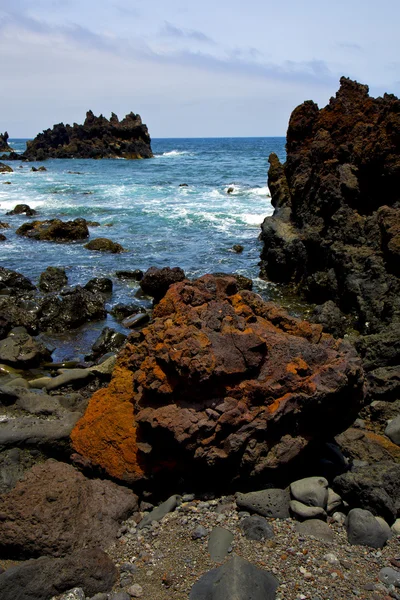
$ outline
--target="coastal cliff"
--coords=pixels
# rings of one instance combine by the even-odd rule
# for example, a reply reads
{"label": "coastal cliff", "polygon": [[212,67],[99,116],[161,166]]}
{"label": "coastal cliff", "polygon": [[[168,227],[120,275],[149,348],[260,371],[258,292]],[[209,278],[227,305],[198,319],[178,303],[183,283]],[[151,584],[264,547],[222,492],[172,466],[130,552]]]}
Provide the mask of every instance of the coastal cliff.
{"label": "coastal cliff", "polygon": [[4,153],[12,152],[13,150],[8,144],[9,135],[8,135],[7,131],[2,134],[0,132],[0,152],[6,152]]}
{"label": "coastal cliff", "polygon": [[92,111],[88,111],[83,125],[75,124],[71,125],[57,124],[41,133],[28,143],[22,158],[29,160],[43,160],[49,158],[116,158],[136,159],[152,157],[151,142],[147,127],[143,124],[140,116],[131,112],[120,122],[116,114],[112,113],[110,120],[101,115],[97,117]]}

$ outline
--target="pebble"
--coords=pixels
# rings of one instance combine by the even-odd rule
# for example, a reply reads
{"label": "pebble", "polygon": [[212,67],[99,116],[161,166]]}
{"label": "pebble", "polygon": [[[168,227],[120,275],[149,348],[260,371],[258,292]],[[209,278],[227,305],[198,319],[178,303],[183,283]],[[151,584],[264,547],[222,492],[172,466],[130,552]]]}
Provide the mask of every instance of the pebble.
{"label": "pebble", "polygon": [[128,592],[132,598],[139,598],[143,596],[143,590],[142,586],[136,583],[129,587]]}

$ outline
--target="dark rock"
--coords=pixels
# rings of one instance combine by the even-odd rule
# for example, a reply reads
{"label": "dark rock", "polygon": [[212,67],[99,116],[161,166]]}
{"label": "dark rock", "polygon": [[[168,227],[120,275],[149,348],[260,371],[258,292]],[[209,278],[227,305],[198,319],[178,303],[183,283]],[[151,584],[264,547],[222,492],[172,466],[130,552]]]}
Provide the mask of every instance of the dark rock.
{"label": "dark rock", "polygon": [[[351,461],[361,461],[372,464],[387,461],[391,461],[400,462],[400,448],[391,442],[386,436],[367,430],[352,427],[335,437],[344,453]],[[390,403],[381,403],[385,405]]]}
{"label": "dark rock", "polygon": [[10,270],[0,266],[0,290],[9,289],[13,293],[18,293],[28,291],[36,290],[36,288],[30,280],[21,274],[15,271]]}
{"label": "dark rock", "polygon": [[145,312],[139,312],[139,313],[129,316],[122,321],[122,325],[127,328],[129,329],[133,329],[137,327],[140,327],[149,322],[150,318],[149,314]]}
{"label": "dark rock", "polygon": [[48,170],[43,166],[38,167],[40,168],[32,167],[31,170],[33,172],[44,172]]}
{"label": "dark rock", "polygon": [[208,572],[199,579],[193,586],[189,596],[189,600],[225,600],[228,598],[235,598],[235,600],[274,600],[276,590],[279,584],[277,580],[272,574],[257,567],[237,556],[235,556],[225,564]]}
{"label": "dark rock", "polygon": [[272,527],[268,523],[265,518],[257,515],[254,515],[249,517],[244,518],[240,523],[240,527],[244,535],[248,539],[253,540],[260,541],[264,539],[269,539],[275,536]]}
{"label": "dark rock", "polygon": [[377,548],[383,547],[391,535],[379,522],[370,511],[359,508],[355,508],[349,511],[346,521],[346,525],[348,540],[351,545],[362,545]]}
{"label": "dark rock", "polygon": [[27,368],[37,366],[51,358],[51,353],[42,342],[36,340],[26,333],[13,335],[9,334],[7,338],[0,341],[0,361],[18,368]]}
{"label": "dark rock", "polygon": [[27,147],[22,157],[29,160],[43,160],[49,158],[118,158],[122,157],[127,159],[148,158],[153,156],[150,144],[150,138],[146,125],[142,124],[141,117],[131,112],[121,122],[113,112],[109,121],[101,115],[97,117],[89,110],[83,125],[76,124],[72,126],[61,123],[37,135],[35,139],[27,143]]}
{"label": "dark rock", "polygon": [[268,183],[275,211],[273,217],[267,217],[262,226],[261,240],[265,243],[262,255],[262,274],[271,280],[289,283],[304,293],[309,300],[318,304],[331,300],[344,313],[354,316],[356,327],[363,333],[376,333],[400,319],[399,253],[400,249],[400,139],[396,132],[400,126],[400,102],[395,96],[386,94],[377,100],[368,96],[368,87],[341,77],[339,91],[321,111],[313,101],[307,101],[292,112],[287,133],[287,161],[282,166],[275,154],[271,155]]}
{"label": "dark rock", "polygon": [[242,253],[244,249],[244,247],[243,246],[239,244],[235,244],[232,248],[233,251],[237,253]]}
{"label": "dark rock", "polygon": [[183,183],[179,184],[179,187],[188,187],[188,184],[186,183]]}
{"label": "dark rock", "polygon": [[[37,314],[38,306],[35,301],[28,298],[17,298],[12,294],[4,296],[0,296],[0,339],[6,336],[13,327],[22,326],[26,328],[29,333],[36,334],[38,330]],[[17,288],[14,290],[9,290],[14,294],[19,293]],[[0,274],[0,290],[1,288],[1,272]]]}
{"label": "dark rock", "polygon": [[23,478],[24,474],[38,462],[43,462],[44,456],[42,453],[35,449],[30,450],[17,448],[12,448],[0,452],[0,494],[5,494],[14,488],[17,482]]}
{"label": "dark rock", "polygon": [[108,278],[94,278],[86,283],[85,288],[86,289],[96,294],[96,293],[111,294],[113,287],[112,280]]}
{"label": "dark rock", "polygon": [[234,187],[231,186],[227,188],[227,194],[230,194],[234,192]]}
{"label": "dark rock", "polygon": [[234,479],[277,477],[315,440],[327,440],[348,426],[356,417],[363,399],[363,377],[358,356],[349,344],[321,332],[321,327],[295,319],[272,303],[265,303],[258,295],[246,290],[239,292],[235,278],[205,276],[193,282],[185,281],[172,285],[153,312],[153,322],[128,342],[119,354],[110,386],[92,397],[85,415],[72,434],[74,449],[117,477],[134,480],[157,472],[157,477],[165,477],[171,486],[174,478],[193,473],[198,486],[203,479],[209,484],[214,476],[216,485]]}
{"label": "dark rock", "polygon": [[25,204],[19,204],[15,206],[13,210],[6,213],[6,215],[19,215],[24,214],[27,216],[33,216],[37,214],[36,210],[30,208],[29,205]]}
{"label": "dark rock", "polygon": [[245,276],[233,273],[234,274],[218,273],[219,272],[211,274],[215,277],[220,277],[224,278],[228,276],[234,278],[236,282],[238,290],[249,290],[251,291],[253,287],[253,281],[249,278]]}
{"label": "dark rock", "polygon": [[64,222],[59,219],[53,219],[42,221],[34,221],[24,224],[16,230],[16,234],[33,239],[41,241],[70,242],[83,240],[89,237],[89,233],[86,221],[83,219],[76,219],[73,221],[68,221]]}
{"label": "dark rock", "polygon": [[3,222],[0,221],[0,229],[9,229],[10,227],[9,223]]}
{"label": "dark rock", "polygon": [[9,146],[8,142],[9,136],[7,131],[5,131],[4,134],[1,134],[0,132],[0,152],[11,152],[14,150]]}
{"label": "dark rock", "polygon": [[5,235],[1,234],[0,235],[0,241],[6,241],[7,239]]}
{"label": "dark rock", "polygon": [[210,556],[212,560],[218,562],[222,562],[228,554],[234,537],[233,533],[222,527],[218,526],[213,528],[211,532],[209,537],[207,549]]}
{"label": "dark rock", "polygon": [[348,320],[333,301],[328,301],[323,304],[317,306],[314,310],[310,320],[315,323],[321,324],[326,332],[330,333],[335,337],[343,337],[346,331],[346,327],[348,326]]}
{"label": "dark rock", "polygon": [[135,305],[125,305],[121,303],[117,303],[119,304],[114,305],[109,312],[113,315],[116,320],[122,320],[127,317],[131,316],[140,312],[143,312],[141,308]]}
{"label": "dark rock", "polygon": [[160,269],[156,267],[150,267],[145,273],[140,283],[141,288],[145,294],[153,297],[155,302],[159,302],[166,293],[171,284],[185,280],[185,273],[181,268],[177,267],[172,268],[166,267]]}
{"label": "dark rock", "polygon": [[265,489],[267,490],[256,491],[243,494],[240,493],[236,495],[236,503],[238,507],[244,510],[248,510],[270,518],[275,518],[286,519],[290,517],[289,508],[290,496],[288,490],[274,489]]}
{"label": "dark rock", "polygon": [[110,240],[106,238],[96,238],[85,244],[85,248],[96,251],[114,253],[121,253],[126,251],[121,245]]}
{"label": "dark rock", "polygon": [[[4,173],[13,172],[13,170],[10,166],[6,165],[5,164],[0,162],[0,173]],[[8,158],[10,157],[6,157],[6,159]]]}
{"label": "dark rock", "polygon": [[160,521],[164,516],[170,512],[174,511],[178,504],[179,496],[173,495],[164,502],[155,508],[139,522],[138,528],[141,529],[149,525],[154,521]]}
{"label": "dark rock", "polygon": [[351,472],[345,473],[335,478],[333,487],[339,494],[350,506],[362,508],[371,511],[374,515],[381,516],[390,524],[400,515],[400,464],[389,462],[383,462],[359,467]]}
{"label": "dark rock", "polygon": [[108,481],[87,479],[72,466],[49,459],[45,463],[34,466],[16,486],[11,492],[0,497],[0,508],[2,517],[0,523],[0,554],[9,557],[25,558],[45,555],[54,556],[62,556],[70,552],[89,547],[106,547],[117,537],[120,522],[124,520],[137,509],[137,497],[129,490]]}
{"label": "dark rock", "polygon": [[38,312],[38,318],[40,329],[49,331],[58,332],[76,328],[89,321],[105,319],[106,314],[104,297],[100,294],[95,294],[90,291],[78,286],[65,291],[61,296],[54,294],[49,294],[41,300]]}
{"label": "dark rock", "polygon": [[[385,585],[390,586],[394,586],[400,588],[400,571],[394,569],[390,567],[384,567],[379,573],[379,578]],[[393,597],[391,593],[391,597]]]}
{"label": "dark rock", "polygon": [[88,597],[92,596],[97,593],[110,591],[117,579],[118,573],[117,569],[106,553],[99,549],[83,549],[64,558],[40,558],[36,560],[30,560],[9,568],[0,577],[1,600],[48,600],[52,597],[77,587],[82,588]]}
{"label": "dark rock", "polygon": [[112,353],[117,351],[121,348],[125,341],[127,336],[108,327],[105,327],[99,336],[96,340],[92,347],[92,353],[91,355],[93,360],[105,354],[110,352]]}
{"label": "dark rock", "polygon": [[68,279],[64,268],[56,267],[49,266],[40,276],[39,281],[39,289],[44,292],[58,292],[68,283]]}
{"label": "dark rock", "polygon": [[116,271],[116,275],[118,278],[125,279],[132,279],[136,281],[140,281],[143,277],[144,273],[139,269],[135,269],[137,270],[130,271],[122,270]]}

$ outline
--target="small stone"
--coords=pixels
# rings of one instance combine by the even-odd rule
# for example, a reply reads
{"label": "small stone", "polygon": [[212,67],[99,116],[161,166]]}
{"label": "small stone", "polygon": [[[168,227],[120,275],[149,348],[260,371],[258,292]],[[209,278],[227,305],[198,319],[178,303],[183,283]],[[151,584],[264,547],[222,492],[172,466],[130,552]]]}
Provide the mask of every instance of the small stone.
{"label": "small stone", "polygon": [[143,589],[142,586],[136,583],[129,587],[128,592],[129,593],[131,597],[138,598],[142,597],[143,593]]}
{"label": "small stone", "polygon": [[323,557],[325,561],[332,565],[336,565],[335,566],[340,564],[340,562],[338,558],[335,554],[331,553],[327,553]]}
{"label": "small stone", "polygon": [[205,529],[202,525],[198,525],[194,530],[192,533],[192,540],[204,538],[207,534],[207,529]]}
{"label": "small stone", "polygon": [[265,518],[258,515],[254,515],[241,520],[240,527],[244,535],[248,539],[253,540],[260,541],[264,539],[269,539],[275,536],[272,528],[267,522]]}
{"label": "small stone", "polygon": [[59,600],[85,600],[85,594],[82,588],[75,588],[71,590],[70,590],[62,595]]}
{"label": "small stone", "polygon": [[387,586],[392,585],[399,588],[400,586],[400,571],[394,569],[390,567],[384,567],[379,573],[379,577],[382,582]]}

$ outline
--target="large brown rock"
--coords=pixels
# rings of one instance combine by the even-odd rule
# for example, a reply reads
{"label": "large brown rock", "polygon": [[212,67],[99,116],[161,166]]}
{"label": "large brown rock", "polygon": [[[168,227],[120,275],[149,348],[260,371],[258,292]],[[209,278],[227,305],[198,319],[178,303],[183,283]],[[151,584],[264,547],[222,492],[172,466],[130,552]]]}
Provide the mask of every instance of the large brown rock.
{"label": "large brown rock", "polygon": [[203,475],[208,482],[214,474],[220,482],[270,473],[291,462],[315,439],[327,438],[345,429],[356,415],[363,398],[363,373],[355,351],[346,343],[321,332],[321,326],[297,320],[275,305],[263,302],[258,295],[246,290],[239,291],[234,277],[215,277],[207,275],[193,282],[185,281],[172,285],[154,311],[154,322],[139,333],[132,334],[120,355],[109,387],[94,394],[85,414],[72,432],[72,443],[77,452],[120,480],[135,481],[164,473],[172,479],[182,473],[194,473],[199,483]]}
{"label": "large brown rock", "polygon": [[22,157],[31,160],[43,160],[49,158],[124,158],[131,159],[148,158],[153,156],[150,144],[151,140],[148,131],[147,126],[143,124],[140,116],[131,112],[121,122],[113,112],[110,121],[102,115],[96,117],[92,111],[88,111],[83,125],[74,124],[73,126],[61,124],[54,125],[52,129],[48,129],[37,135],[35,139],[27,143],[27,148]]}
{"label": "large brown rock", "polygon": [[352,316],[356,328],[366,334],[379,332],[392,322],[400,320],[400,224],[400,99],[388,94],[376,99],[369,97],[367,86],[342,77],[339,91],[322,110],[310,100],[296,108],[291,116],[287,133],[287,161],[283,166],[275,155],[271,155],[268,181],[275,210],[274,215],[266,218],[262,226],[262,274],[268,279],[291,284],[318,305],[331,300],[344,312]]}
{"label": "large brown rock", "polygon": [[54,219],[43,221],[34,221],[24,224],[17,229],[15,234],[25,237],[41,241],[67,242],[84,240],[89,237],[89,231],[85,219],[78,218],[73,221],[68,221],[64,222],[59,219]]}
{"label": "large brown rock", "polygon": [[137,497],[129,490],[111,482],[97,479],[88,480],[72,466],[49,459],[45,463],[34,466],[16,486],[11,492],[0,497],[0,555],[18,559],[43,556],[62,556],[74,551],[90,547],[106,547],[116,538],[120,522],[137,509]]}

